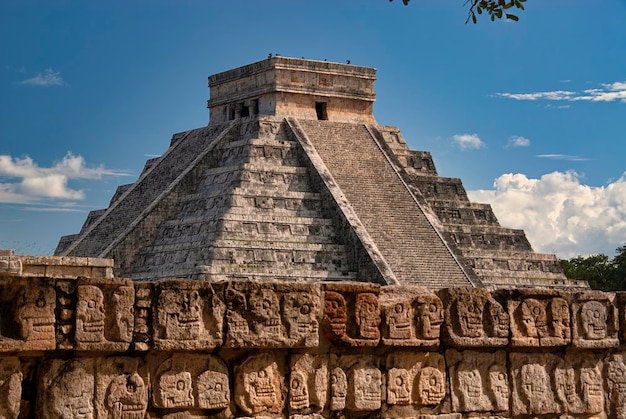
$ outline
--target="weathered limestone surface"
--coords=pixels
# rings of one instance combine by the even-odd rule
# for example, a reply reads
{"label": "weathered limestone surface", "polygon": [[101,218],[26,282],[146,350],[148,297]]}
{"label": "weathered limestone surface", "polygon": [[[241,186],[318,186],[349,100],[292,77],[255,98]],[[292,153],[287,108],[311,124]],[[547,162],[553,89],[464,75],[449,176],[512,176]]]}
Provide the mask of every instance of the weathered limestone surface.
{"label": "weathered limestone surface", "polygon": [[[623,331],[626,312],[626,293],[578,292],[545,289],[499,290],[466,287],[447,288],[434,292],[418,285],[385,286],[354,282],[329,282],[305,283],[234,281],[207,282],[188,279],[166,279],[138,282],[102,275],[70,277],[60,269],[50,275],[25,277],[9,263],[0,272],[0,418],[238,418],[351,418],[370,417],[393,418],[623,418],[626,413],[626,336]],[[75,259],[69,268],[81,268]],[[82,260],[86,267],[95,262]],[[98,264],[110,266],[110,260]]]}

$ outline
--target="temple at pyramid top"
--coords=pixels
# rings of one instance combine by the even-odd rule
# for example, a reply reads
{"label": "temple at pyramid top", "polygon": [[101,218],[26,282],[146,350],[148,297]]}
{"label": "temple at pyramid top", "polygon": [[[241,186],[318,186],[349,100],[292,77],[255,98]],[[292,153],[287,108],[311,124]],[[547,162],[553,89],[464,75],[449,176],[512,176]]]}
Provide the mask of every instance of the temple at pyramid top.
{"label": "temple at pyramid top", "polygon": [[249,116],[260,115],[359,123],[375,123],[372,111],[375,98],[374,89],[376,71],[372,68],[321,61],[290,58],[277,56],[252,64],[210,76],[209,83],[211,98],[208,102],[211,123],[218,123]]}
{"label": "temple at pyramid top", "polygon": [[507,287],[589,288],[586,283],[566,280],[555,256],[534,252],[523,231],[501,227],[489,205],[470,202],[459,179],[439,176],[429,152],[410,150],[397,127],[378,125],[373,116],[375,69],[355,65],[271,56],[262,61],[210,76],[209,125],[173,135],[168,151],[158,158],[149,160],[136,183],[119,186],[108,208],[91,212],[78,234],[62,237],[55,253],[59,255],[113,258],[115,275],[140,280],[179,277],[210,281],[245,279],[257,281],[358,281],[384,284],[419,284],[432,289],[455,286],[498,288]]}

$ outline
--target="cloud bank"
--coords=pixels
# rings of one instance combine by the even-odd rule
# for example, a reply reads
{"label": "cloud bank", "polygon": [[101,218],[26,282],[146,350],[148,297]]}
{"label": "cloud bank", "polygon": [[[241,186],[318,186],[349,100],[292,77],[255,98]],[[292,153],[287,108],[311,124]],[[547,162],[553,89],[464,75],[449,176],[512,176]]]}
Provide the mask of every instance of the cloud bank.
{"label": "cloud bank", "polygon": [[75,201],[85,199],[84,191],[70,188],[68,184],[69,180],[99,180],[108,175],[119,176],[129,175],[125,172],[108,170],[101,166],[93,168],[87,167],[84,159],[81,155],[75,156],[69,151],[64,158],[51,167],[39,167],[30,157],[14,158],[8,155],[0,155],[0,203],[17,203],[22,204],[38,202],[45,199],[53,199]]}
{"label": "cloud bank", "polygon": [[494,189],[469,191],[468,195],[472,201],[490,203],[501,224],[506,227],[524,229],[529,240],[536,251],[546,253],[555,253],[562,258],[603,253],[613,258],[617,247],[626,244],[626,171],[619,179],[604,186],[594,187],[582,184],[576,171],[546,173],[538,179],[529,178],[524,174],[503,174],[494,181]]}
{"label": "cloud bank", "polygon": [[19,83],[32,86],[42,87],[59,86],[68,85],[63,79],[60,73],[49,68],[44,71],[43,73],[39,73],[32,77],[24,80]]}
{"label": "cloud bank", "polygon": [[463,150],[468,150],[479,149],[485,147],[485,143],[479,138],[477,134],[461,134],[459,135],[454,135],[452,138],[453,142]]}
{"label": "cloud bank", "polygon": [[626,82],[615,82],[611,83],[600,84],[598,88],[588,89],[579,92],[573,91],[561,90],[537,92],[525,93],[511,93],[501,92],[494,94],[497,96],[516,100],[529,101],[545,100],[554,101],[578,101],[601,102],[614,102],[618,101],[622,103],[626,103]]}

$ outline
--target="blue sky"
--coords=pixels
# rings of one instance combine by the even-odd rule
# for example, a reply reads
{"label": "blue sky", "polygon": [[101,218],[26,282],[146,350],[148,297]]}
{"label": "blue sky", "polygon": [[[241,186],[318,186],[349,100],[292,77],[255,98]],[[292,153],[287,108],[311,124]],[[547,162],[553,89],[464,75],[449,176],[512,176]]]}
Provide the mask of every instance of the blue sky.
{"label": "blue sky", "polygon": [[491,22],[484,18],[476,25],[465,24],[467,13],[463,0],[413,0],[405,7],[400,0],[232,1],[183,0],[179,1],[0,1],[0,248],[14,248],[18,254],[51,254],[61,235],[77,233],[90,210],[107,207],[117,185],[135,181],[147,159],[161,154],[167,149],[172,133],[207,125],[208,75],[264,59],[269,53],[377,67],[375,116],[379,124],[398,126],[412,149],[431,151],[441,176],[460,177],[473,200],[491,203],[502,225],[525,230],[535,250],[567,257],[597,253],[613,256],[616,247],[626,243],[626,0],[528,0],[518,22]]}

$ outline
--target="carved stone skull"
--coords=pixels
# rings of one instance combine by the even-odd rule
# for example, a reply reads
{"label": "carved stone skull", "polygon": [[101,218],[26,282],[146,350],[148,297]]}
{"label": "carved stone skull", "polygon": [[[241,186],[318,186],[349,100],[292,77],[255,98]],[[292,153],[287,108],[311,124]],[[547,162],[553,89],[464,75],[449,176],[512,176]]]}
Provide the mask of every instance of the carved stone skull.
{"label": "carved stone skull", "polygon": [[531,298],[527,298],[520,304],[521,318],[521,323],[526,336],[533,338],[538,338],[547,336],[547,315],[542,303],[535,299]]}
{"label": "carved stone skull", "polygon": [[18,295],[16,302],[15,319],[20,325],[20,337],[24,340],[31,341],[36,340],[55,341],[55,317],[54,312],[56,305],[56,298],[54,288],[47,286],[35,286],[31,288],[23,288]]}
{"label": "carved stone skull", "polygon": [[409,301],[403,301],[397,303],[392,306],[387,308],[386,313],[386,323],[388,327],[389,338],[394,339],[411,339],[411,325],[412,309]]}
{"label": "carved stone skull", "polygon": [[464,411],[471,411],[481,407],[483,397],[482,384],[482,379],[480,373],[477,369],[461,369],[457,371],[457,377],[459,385],[459,389],[461,394],[461,400]]}
{"label": "carved stone skull", "polygon": [[108,389],[106,403],[111,419],[144,419],[148,401],[148,391],[142,378],[136,373],[131,374],[116,376],[111,382]]}
{"label": "carved stone skull", "polygon": [[358,366],[354,368],[353,383],[354,407],[358,411],[378,410],[381,406],[381,396],[382,376],[379,369],[365,366]]}
{"label": "carved stone skull", "polygon": [[325,291],[324,312],[324,316],[330,327],[329,332],[336,337],[342,337],[346,334],[347,314],[347,308],[345,299],[340,293],[332,291]]}
{"label": "carved stone skull", "polygon": [[494,399],[495,410],[507,410],[509,407],[509,391],[507,373],[505,367],[497,364],[494,364],[489,367],[489,383]]}
{"label": "carved stone skull", "polygon": [[200,408],[205,409],[222,409],[227,408],[230,402],[230,392],[228,376],[227,374],[215,371],[206,371],[199,376],[197,381],[198,391],[198,403]]}
{"label": "carved stone skull", "polygon": [[368,339],[378,339],[380,335],[379,327],[380,323],[380,314],[377,295],[370,293],[358,293],[356,300],[356,305],[355,310],[356,320],[359,330],[360,337]]}
{"label": "carved stone skull", "polygon": [[343,410],[345,406],[346,399],[348,387],[346,373],[340,368],[338,367],[333,369],[331,373],[331,402],[330,406],[331,410]]}
{"label": "carved stone skull", "polygon": [[104,296],[99,287],[91,285],[82,285],[78,287],[78,302],[76,312],[76,340],[82,342],[103,342],[105,339],[104,335],[105,319]]}
{"label": "carved stone skull", "polygon": [[124,342],[131,342],[132,340],[134,327],[134,310],[133,306],[134,302],[134,287],[130,286],[120,286],[113,292],[112,299],[115,316],[115,321],[112,326],[111,334],[115,341]]}
{"label": "carved stone skull", "polygon": [[456,302],[456,309],[459,322],[460,334],[465,337],[484,337],[483,313],[485,302],[482,298],[473,298],[469,295],[463,293]]}
{"label": "carved stone skull", "polygon": [[562,298],[553,298],[549,306],[551,318],[551,323],[553,332],[553,336],[564,339],[569,340],[571,336],[570,325],[570,315],[569,306],[566,300]]}
{"label": "carved stone skull", "polygon": [[249,299],[250,305],[250,311],[254,318],[253,326],[257,333],[276,337],[280,336],[281,332],[281,321],[279,312],[280,308],[278,298],[273,290],[262,288],[253,292]]}
{"label": "carved stone skull", "polygon": [[403,369],[393,368],[389,370],[387,392],[388,393],[387,402],[389,404],[406,405],[411,403],[412,384],[408,370]]}
{"label": "carved stone skull", "polygon": [[438,405],[445,395],[445,382],[443,373],[439,369],[428,366],[423,368],[422,368],[419,374],[418,389],[420,404],[431,406]]}
{"label": "carved stone skull", "polygon": [[317,298],[310,294],[311,293],[290,293],[284,297],[284,302],[283,315],[288,326],[288,334],[289,338],[296,339],[308,336],[317,330],[317,321],[315,318],[317,310],[318,304]]}
{"label": "carved stone skull", "polygon": [[425,294],[420,296],[419,295],[417,309],[417,332],[419,337],[423,339],[435,339],[439,338],[440,332],[440,328],[444,319],[444,314],[443,305],[441,301],[436,295]]}
{"label": "carved stone skull", "polygon": [[526,400],[529,412],[533,414],[543,414],[547,403],[549,382],[544,366],[537,364],[524,364],[521,369],[521,385],[522,393]]}
{"label": "carved stone skull", "polygon": [[190,407],[194,405],[195,399],[193,395],[192,380],[191,374],[185,370],[177,373],[167,372],[159,377],[158,388],[163,405],[163,407],[168,408]]}
{"label": "carved stone skull", "polygon": [[309,393],[306,375],[299,371],[292,371],[290,378],[289,395],[289,401],[291,409],[297,410],[302,409],[309,407]]}
{"label": "carved stone skull", "polygon": [[603,339],[607,337],[607,310],[605,305],[598,301],[586,301],[581,308],[580,316],[584,334],[586,339],[595,340]]}

